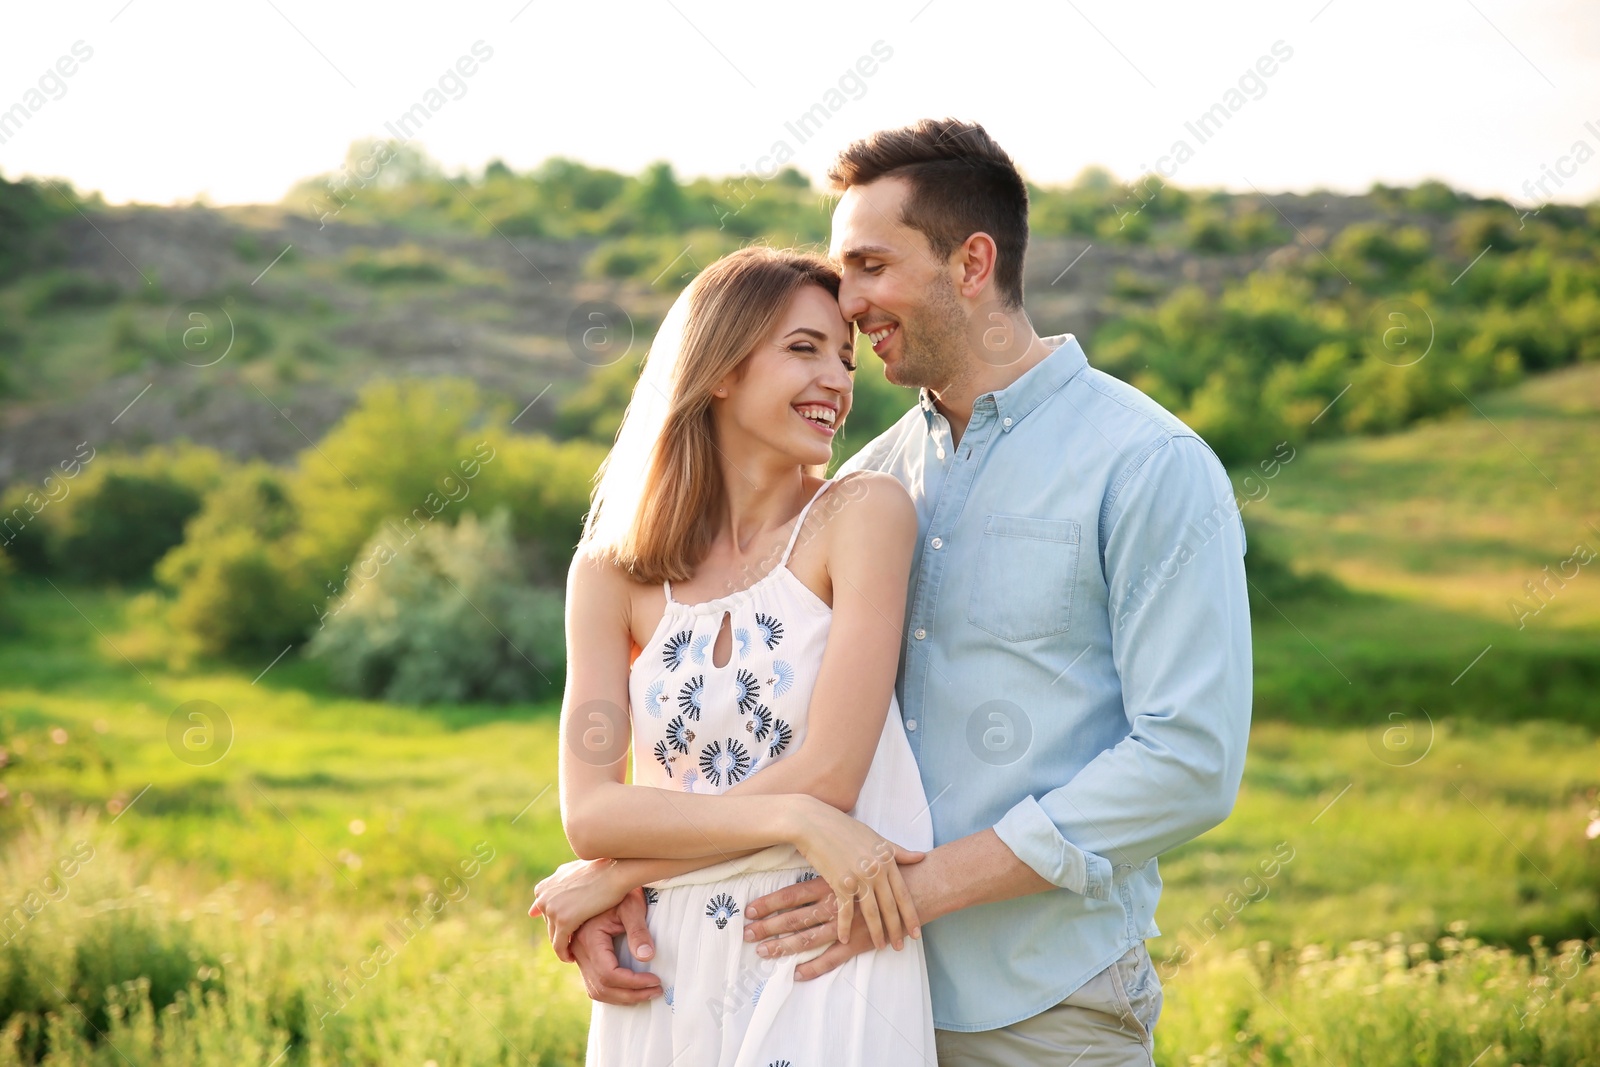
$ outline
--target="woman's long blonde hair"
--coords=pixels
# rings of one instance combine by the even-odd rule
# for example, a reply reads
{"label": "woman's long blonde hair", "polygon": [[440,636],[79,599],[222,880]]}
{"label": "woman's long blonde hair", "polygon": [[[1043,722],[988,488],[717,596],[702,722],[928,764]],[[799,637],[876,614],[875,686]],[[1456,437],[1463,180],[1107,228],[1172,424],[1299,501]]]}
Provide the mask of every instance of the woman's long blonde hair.
{"label": "woman's long blonde hair", "polygon": [[[723,377],[734,371],[777,326],[795,294],[807,285],[818,285],[837,299],[840,279],[836,270],[821,256],[800,251],[757,246],[734,251],[701,271],[679,299],[682,315],[674,352],[661,351],[653,345],[614,447],[598,470],[580,549],[589,546],[642,582],[685,581],[708,553],[714,532],[713,520],[725,505],[725,488],[719,464],[712,413],[712,391]],[[615,463],[637,463],[622,446],[631,419],[660,399],[657,392],[668,398],[640,477],[612,468]],[[607,497],[607,485],[629,485],[630,491]],[[821,478],[827,465],[806,465],[806,472]],[[624,526],[616,509],[631,509],[631,521]],[[671,361],[651,374],[650,363],[659,358]],[[609,525],[599,521],[608,508],[613,509]]]}

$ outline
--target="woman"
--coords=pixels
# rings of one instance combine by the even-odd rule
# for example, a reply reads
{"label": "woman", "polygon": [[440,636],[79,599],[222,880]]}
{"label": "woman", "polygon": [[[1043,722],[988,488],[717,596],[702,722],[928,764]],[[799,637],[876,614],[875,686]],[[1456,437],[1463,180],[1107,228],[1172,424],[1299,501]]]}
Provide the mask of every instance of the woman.
{"label": "woman", "polygon": [[[832,482],[821,477],[851,402],[854,332],[837,309],[838,275],[819,256],[749,247],[708,266],[681,295],[656,338],[597,487],[569,579],[567,599],[568,680],[563,706],[560,778],[563,822],[578,860],[540,883],[532,914],[543,915],[562,959],[576,927],[643,884],[656,956],[646,965],[623,953],[624,965],[654,970],[666,995],[634,1006],[593,1005],[588,1064],[676,1063],[728,1067],[877,1064],[932,1060],[933,1032],[920,927],[896,863],[918,861],[933,842],[927,803],[892,693],[917,514],[896,480],[867,470]],[[766,960],[743,937],[742,909],[750,900],[798,880],[821,876],[834,891],[841,939],[867,936],[898,951],[865,953],[811,981],[795,981],[794,968],[821,951]],[[624,782],[624,756],[632,747],[632,785]]]}

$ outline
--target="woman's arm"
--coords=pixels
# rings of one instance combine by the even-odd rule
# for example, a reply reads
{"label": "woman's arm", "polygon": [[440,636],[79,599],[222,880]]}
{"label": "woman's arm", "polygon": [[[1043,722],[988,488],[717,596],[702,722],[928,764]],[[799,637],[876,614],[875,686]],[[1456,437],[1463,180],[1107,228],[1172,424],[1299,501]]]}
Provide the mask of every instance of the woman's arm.
{"label": "woman's arm", "polygon": [[683,861],[629,869],[647,882],[779,843],[798,843],[818,823],[817,799],[843,812],[852,809],[874,755],[890,701],[900,649],[900,630],[916,524],[915,509],[903,487],[890,476],[862,471],[832,490],[848,499],[825,514],[831,519],[823,531],[834,600],[830,634],[809,706],[806,738],[800,749],[719,796],[624,785],[622,764],[629,734],[627,714],[628,637],[625,577],[586,558],[574,560],[568,591],[569,669],[562,721],[561,781],[564,824],[576,855],[588,859],[604,857]]}
{"label": "woman's arm", "polygon": [[759,848],[791,840],[800,834],[797,820],[804,798],[787,794],[732,799],[627,785],[624,780],[631,735],[628,707],[630,580],[619,569],[587,553],[579,553],[569,569],[566,612],[568,667],[560,724],[559,779],[563,824],[571,847],[581,859],[595,859],[601,856],[723,857],[730,851]]}
{"label": "woman's arm", "polygon": [[850,817],[885,725],[900,648],[899,628],[917,523],[914,506],[900,484],[886,475],[860,471],[829,504],[823,546],[834,598],[830,635],[809,704],[806,738],[798,750],[719,796],[624,785],[620,766],[631,732],[624,712],[629,647],[626,584],[605,591],[615,572],[575,559],[568,595],[569,649],[578,650],[574,635],[617,635],[571,657],[563,712],[562,817],[575,851],[635,857],[618,861],[593,857],[566,866],[540,884],[531,914],[544,914],[555,950],[565,960],[570,935],[585,919],[614,904],[633,887],[786,842],[796,845],[836,894],[839,940],[847,942],[856,901],[876,946],[921,931],[897,864],[921,860]]}

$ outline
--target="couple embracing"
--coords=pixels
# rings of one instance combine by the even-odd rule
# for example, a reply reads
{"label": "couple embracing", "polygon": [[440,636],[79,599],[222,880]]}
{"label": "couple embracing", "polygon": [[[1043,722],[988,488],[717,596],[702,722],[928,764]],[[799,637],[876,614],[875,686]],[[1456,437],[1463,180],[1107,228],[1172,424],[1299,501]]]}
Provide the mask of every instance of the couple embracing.
{"label": "couple embracing", "polygon": [[[1241,780],[1249,724],[1251,659],[1243,528],[1228,477],[1210,448],[1185,424],[1139,390],[1092,368],[1072,334],[1039,338],[1022,310],[1029,196],[1013,161],[979,125],[927,120],[850,144],[828,172],[837,193],[829,256],[747,247],[705,268],[678,298],[650,349],[615,444],[601,469],[567,587],[568,676],[562,714],[560,806],[575,860],[538,885],[535,901],[559,957],[578,964],[593,1000],[588,1064],[737,1066],[1149,1064],[1163,994],[1144,940],[1157,935],[1158,855],[1224,820]],[[833,438],[850,413],[857,332],[866,334],[890,382],[920,388],[918,404],[826,479]]]}

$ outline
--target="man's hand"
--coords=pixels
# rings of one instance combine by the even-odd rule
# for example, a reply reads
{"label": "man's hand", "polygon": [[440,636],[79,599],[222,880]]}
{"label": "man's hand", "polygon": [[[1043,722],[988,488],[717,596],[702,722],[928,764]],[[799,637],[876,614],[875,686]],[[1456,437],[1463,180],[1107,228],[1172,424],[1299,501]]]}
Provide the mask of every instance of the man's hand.
{"label": "man's hand", "polygon": [[746,906],[746,917],[755,920],[746,923],[745,936],[746,941],[762,941],[756,952],[765,958],[794,954],[812,948],[828,946],[821,955],[796,967],[796,979],[807,980],[827,973],[849,959],[874,947],[870,937],[856,936],[847,943],[838,943],[837,899],[822,878],[813,878],[778,890],[756,899]]}
{"label": "man's hand", "polygon": [[579,927],[571,941],[572,953],[583,977],[587,994],[592,1000],[615,1005],[639,1004],[663,993],[659,977],[648,972],[637,972],[620,965],[613,940],[616,935],[626,934],[630,951],[637,960],[646,961],[654,957],[654,948],[645,919],[645,908],[642,888],[630,892],[618,906],[594,916]]}
{"label": "man's hand", "polygon": [[579,860],[563,864],[552,874],[538,883],[530,917],[542,917],[545,921],[553,950],[563,962],[574,962],[569,943],[577,928],[584,922],[620,904],[626,892],[614,876],[615,859],[588,860]]}

